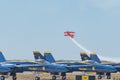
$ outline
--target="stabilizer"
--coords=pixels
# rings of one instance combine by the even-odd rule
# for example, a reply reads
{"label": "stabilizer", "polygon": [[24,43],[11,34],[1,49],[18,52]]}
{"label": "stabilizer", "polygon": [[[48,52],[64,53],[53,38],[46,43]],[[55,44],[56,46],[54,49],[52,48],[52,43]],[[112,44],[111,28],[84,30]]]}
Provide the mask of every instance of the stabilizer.
{"label": "stabilizer", "polygon": [[95,61],[99,63],[101,63],[101,61],[95,52],[91,52],[90,55],[90,59]]}
{"label": "stabilizer", "polygon": [[87,60],[91,60],[90,57],[85,53],[87,52],[80,52],[81,60],[83,61]]}
{"label": "stabilizer", "polygon": [[6,60],[2,52],[0,50],[0,62],[6,62]]}
{"label": "stabilizer", "polygon": [[38,51],[36,50],[34,50],[33,53],[35,61],[40,61],[41,59],[45,59],[43,55]]}
{"label": "stabilizer", "polygon": [[55,60],[53,56],[50,51],[45,51],[44,54],[45,61],[46,60],[51,63],[54,63],[55,61]]}

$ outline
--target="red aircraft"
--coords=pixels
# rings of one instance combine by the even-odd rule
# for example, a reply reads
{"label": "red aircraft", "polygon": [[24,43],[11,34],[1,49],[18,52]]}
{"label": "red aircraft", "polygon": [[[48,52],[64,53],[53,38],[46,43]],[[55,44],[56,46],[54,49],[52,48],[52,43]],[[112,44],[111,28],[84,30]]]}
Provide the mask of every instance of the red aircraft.
{"label": "red aircraft", "polygon": [[74,36],[75,32],[67,31],[65,33],[64,31],[64,36],[68,36],[72,38],[74,38]]}

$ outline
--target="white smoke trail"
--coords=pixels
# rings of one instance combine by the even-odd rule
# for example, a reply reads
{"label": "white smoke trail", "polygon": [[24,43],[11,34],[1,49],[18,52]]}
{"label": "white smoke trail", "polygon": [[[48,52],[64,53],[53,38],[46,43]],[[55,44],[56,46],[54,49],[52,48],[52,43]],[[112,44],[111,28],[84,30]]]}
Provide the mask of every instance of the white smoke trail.
{"label": "white smoke trail", "polygon": [[120,61],[119,57],[108,57],[110,56],[105,57],[100,55],[98,55],[101,60],[105,61],[109,61],[119,63]]}
{"label": "white smoke trail", "polygon": [[[80,44],[74,39],[70,37],[69,37],[75,45],[76,45],[81,49],[87,53],[90,54],[91,51],[88,50]],[[119,62],[119,58],[116,58],[106,57],[98,55],[101,61],[102,60],[114,62]]]}
{"label": "white smoke trail", "polygon": [[[69,37],[75,45],[76,45],[81,49],[87,53],[90,54],[91,51],[88,50],[80,44],[74,39],[70,37]],[[120,62],[119,59],[120,58],[115,58],[105,57],[98,55],[100,58],[102,60],[114,62]]]}
{"label": "white smoke trail", "polygon": [[90,54],[90,51],[88,50],[80,44],[74,39],[70,37],[69,37],[72,41],[74,43],[81,49],[87,53]]}

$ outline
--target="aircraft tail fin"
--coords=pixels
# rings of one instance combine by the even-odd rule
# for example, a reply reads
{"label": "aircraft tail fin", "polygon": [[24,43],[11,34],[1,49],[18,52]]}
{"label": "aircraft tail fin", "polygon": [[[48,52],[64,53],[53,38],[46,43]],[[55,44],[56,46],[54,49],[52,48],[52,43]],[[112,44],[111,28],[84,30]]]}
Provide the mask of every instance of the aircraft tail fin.
{"label": "aircraft tail fin", "polygon": [[55,61],[54,57],[53,56],[50,51],[45,51],[44,54],[45,59],[49,62],[52,63],[56,62]]}
{"label": "aircraft tail fin", "polygon": [[101,63],[101,61],[95,52],[91,52],[90,55],[91,60],[93,60],[99,63]]}
{"label": "aircraft tail fin", "polygon": [[6,60],[2,52],[0,50],[0,62],[6,62]]}
{"label": "aircraft tail fin", "polygon": [[45,59],[43,55],[38,51],[36,50],[34,50],[33,53],[35,61],[40,61],[41,59]]}
{"label": "aircraft tail fin", "polygon": [[80,52],[81,60],[83,61],[87,60],[90,60],[90,57],[84,52]]}

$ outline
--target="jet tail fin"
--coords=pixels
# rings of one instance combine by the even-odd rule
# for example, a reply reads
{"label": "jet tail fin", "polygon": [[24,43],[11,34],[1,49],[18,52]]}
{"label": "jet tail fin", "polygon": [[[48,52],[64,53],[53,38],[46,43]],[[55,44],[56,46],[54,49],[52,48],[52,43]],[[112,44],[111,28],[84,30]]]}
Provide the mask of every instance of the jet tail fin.
{"label": "jet tail fin", "polygon": [[45,50],[44,55],[45,58],[48,62],[53,63],[55,62],[55,60],[52,54],[50,53],[52,52],[46,51]]}
{"label": "jet tail fin", "polygon": [[34,57],[36,62],[44,64],[49,63],[39,51],[35,50],[33,51]]}
{"label": "jet tail fin", "polygon": [[0,62],[6,62],[6,60],[2,52],[0,50]]}
{"label": "jet tail fin", "polygon": [[33,52],[35,61],[38,61],[40,59],[44,59],[44,57],[39,51],[35,50]]}
{"label": "jet tail fin", "polygon": [[80,52],[81,60],[83,61],[87,60],[90,60],[90,57],[84,52]]}
{"label": "jet tail fin", "polygon": [[99,63],[101,63],[101,61],[95,52],[91,52],[90,55],[90,59],[95,61]]}

